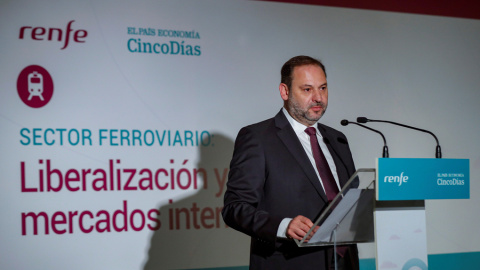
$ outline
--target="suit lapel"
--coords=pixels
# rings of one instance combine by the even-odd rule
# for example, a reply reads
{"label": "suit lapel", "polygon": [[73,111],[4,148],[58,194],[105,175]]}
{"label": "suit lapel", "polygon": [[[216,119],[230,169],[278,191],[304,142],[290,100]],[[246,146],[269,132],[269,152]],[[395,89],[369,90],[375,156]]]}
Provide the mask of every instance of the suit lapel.
{"label": "suit lapel", "polygon": [[320,183],[320,181],[306,153],[305,152],[303,147],[293,129],[281,110],[275,117],[275,124],[278,129],[277,134],[280,139],[285,145],[290,153],[291,153],[298,163],[321,198],[326,202],[328,201],[325,193]]}

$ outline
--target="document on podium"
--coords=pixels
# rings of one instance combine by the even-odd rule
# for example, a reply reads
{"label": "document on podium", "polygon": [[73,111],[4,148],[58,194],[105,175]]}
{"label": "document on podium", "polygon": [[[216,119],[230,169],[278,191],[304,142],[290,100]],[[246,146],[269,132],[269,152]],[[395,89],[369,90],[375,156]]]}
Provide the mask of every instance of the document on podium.
{"label": "document on podium", "polygon": [[[348,215],[349,211],[355,210],[356,205],[359,200],[362,193],[362,189],[350,189],[344,196],[340,202],[330,214],[309,241],[309,243],[326,242],[334,242],[333,231],[341,224],[352,224],[353,220],[353,215]],[[336,235],[337,242],[342,240],[340,239],[347,239],[353,233],[346,230],[337,230]]]}

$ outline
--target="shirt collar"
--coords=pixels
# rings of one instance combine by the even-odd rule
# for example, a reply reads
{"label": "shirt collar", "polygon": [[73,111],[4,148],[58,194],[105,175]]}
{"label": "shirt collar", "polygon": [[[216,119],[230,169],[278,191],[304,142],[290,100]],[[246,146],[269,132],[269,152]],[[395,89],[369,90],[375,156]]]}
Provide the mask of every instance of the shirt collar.
{"label": "shirt collar", "polygon": [[[297,135],[297,136],[300,134],[306,134],[304,130],[308,127],[294,119],[288,112],[285,108],[284,106],[282,109],[282,110],[287,119]],[[317,125],[318,124],[314,124],[312,127],[314,127],[316,130],[317,136],[318,136],[322,137],[318,130]]]}

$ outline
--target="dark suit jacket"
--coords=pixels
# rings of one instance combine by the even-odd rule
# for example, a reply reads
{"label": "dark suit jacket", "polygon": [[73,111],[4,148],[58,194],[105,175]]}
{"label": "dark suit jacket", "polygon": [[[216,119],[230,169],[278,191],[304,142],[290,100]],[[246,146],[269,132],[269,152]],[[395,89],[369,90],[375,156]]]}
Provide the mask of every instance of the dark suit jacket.
{"label": "dark suit jacket", "polygon": [[[281,110],[274,118],[242,128],[236,138],[234,153],[232,158],[222,214],[226,224],[235,229],[252,237],[251,245],[250,268],[256,269],[325,269],[329,262],[332,252],[327,252],[330,247],[313,247],[301,248],[297,247],[293,240],[276,238],[278,226],[285,217],[293,218],[300,214],[314,221],[327,205],[327,198],[312,165],[299,140],[284,114]],[[340,183],[342,187],[356,170],[353,161],[346,137],[340,132],[324,125],[318,124],[319,129],[335,162]],[[354,254],[358,256],[355,248]]]}

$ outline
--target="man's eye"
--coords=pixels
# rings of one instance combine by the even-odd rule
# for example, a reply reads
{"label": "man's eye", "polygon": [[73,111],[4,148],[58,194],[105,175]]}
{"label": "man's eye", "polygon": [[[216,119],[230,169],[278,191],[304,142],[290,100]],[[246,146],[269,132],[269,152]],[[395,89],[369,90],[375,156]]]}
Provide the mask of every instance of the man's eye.
{"label": "man's eye", "polygon": [[308,91],[312,90],[309,88],[305,88],[304,91],[308,92]]}

